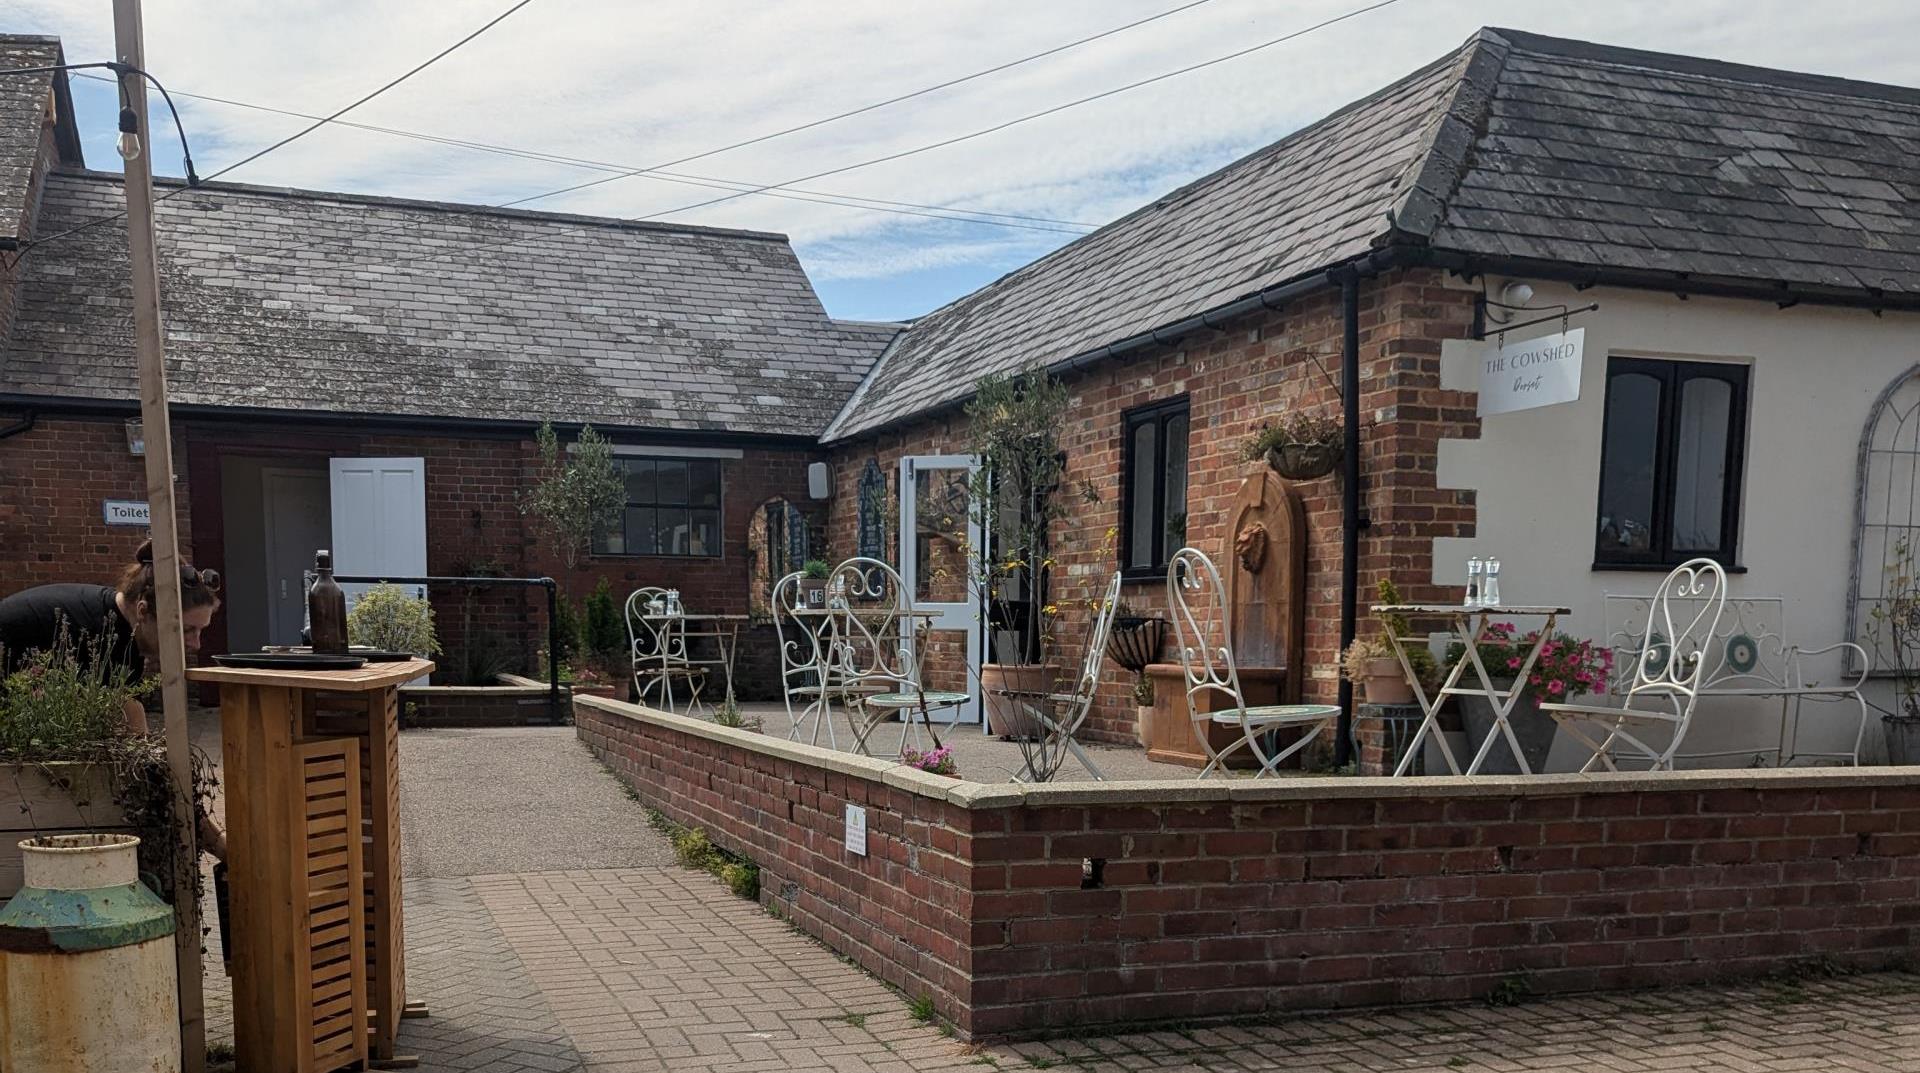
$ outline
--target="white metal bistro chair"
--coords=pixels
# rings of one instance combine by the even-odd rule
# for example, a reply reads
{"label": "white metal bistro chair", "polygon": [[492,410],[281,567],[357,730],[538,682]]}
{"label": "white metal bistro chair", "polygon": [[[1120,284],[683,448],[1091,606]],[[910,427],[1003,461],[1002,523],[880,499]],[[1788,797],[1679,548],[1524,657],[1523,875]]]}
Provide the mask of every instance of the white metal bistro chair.
{"label": "white metal bistro chair", "polygon": [[[1634,655],[1633,677],[1621,707],[1567,703],[1541,703],[1540,710],[1551,715],[1570,736],[1593,753],[1580,771],[1591,771],[1598,765],[1616,772],[1615,749],[1626,749],[1635,761],[1647,761],[1650,770],[1673,770],[1673,759],[1687,732],[1700,697],[1700,684],[1726,602],[1726,578],[1721,565],[1709,558],[1697,558],[1682,564],[1665,577],[1649,605],[1641,649]],[[1659,731],[1668,733],[1666,744],[1656,744]]]}
{"label": "white metal bistro chair", "polygon": [[[1200,779],[1225,768],[1225,760],[1240,748],[1247,748],[1261,765],[1256,777],[1278,774],[1278,764],[1305,747],[1335,722],[1340,709],[1327,705],[1297,705],[1247,706],[1233,655],[1229,610],[1218,570],[1203,552],[1188,546],[1174,555],[1167,572],[1168,601],[1184,672],[1189,717],[1197,739],[1210,760],[1199,774]],[[1261,741],[1274,730],[1298,728],[1303,731],[1296,741],[1271,754]],[[1208,732],[1209,723],[1238,727],[1241,736],[1222,749],[1215,750]],[[1218,698],[1227,704],[1209,711],[1210,702]]]}
{"label": "white metal bistro chair", "polygon": [[1013,776],[1015,781],[1048,782],[1058,773],[1068,755],[1073,756],[1094,780],[1104,781],[1104,776],[1074,736],[1090,713],[1098,690],[1108,639],[1119,602],[1122,574],[1115,572],[1095,613],[1080,673],[1070,693],[1040,693],[1009,689],[995,691],[1011,699],[1030,733],[1015,734],[1023,756],[1024,768]]}
{"label": "white metal bistro chair", "polygon": [[771,603],[781,666],[782,695],[790,722],[789,740],[798,740],[811,723],[809,743],[816,744],[824,726],[830,748],[838,748],[830,708],[831,695],[824,685],[828,668],[822,642],[827,626],[826,620],[818,614],[809,615],[799,584],[804,575],[800,572],[795,572],[780,579],[774,586]]}
{"label": "white metal bistro chair", "polygon": [[658,692],[662,709],[674,711],[676,682],[681,684],[689,696],[689,710],[697,703],[707,669],[690,661],[683,621],[677,616],[655,613],[653,609],[664,603],[667,590],[659,587],[642,587],[631,592],[624,607],[635,696],[645,704],[651,693]]}
{"label": "white metal bistro chair", "polygon": [[970,698],[966,693],[924,689],[922,674],[927,631],[915,628],[910,597],[897,571],[878,559],[855,557],[837,565],[828,582],[830,636],[824,684],[829,693],[843,698],[849,705],[854,734],[853,750],[869,755],[868,741],[881,724],[901,715],[904,724],[896,756],[903,755],[915,733],[914,713],[934,749],[941,745],[930,714],[935,710],[952,709],[951,721]]}

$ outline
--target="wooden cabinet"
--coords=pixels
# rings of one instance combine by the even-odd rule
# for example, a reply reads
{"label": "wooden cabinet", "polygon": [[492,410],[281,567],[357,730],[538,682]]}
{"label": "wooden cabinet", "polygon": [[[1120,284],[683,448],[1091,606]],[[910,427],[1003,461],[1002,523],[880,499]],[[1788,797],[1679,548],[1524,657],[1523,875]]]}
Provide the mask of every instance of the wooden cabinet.
{"label": "wooden cabinet", "polygon": [[231,895],[232,964],[237,1059],[241,1069],[318,1073],[393,1057],[397,1027],[406,1006],[400,880],[397,687],[434,669],[428,661],[416,660],[327,673],[202,667],[188,673],[192,680],[216,683],[220,689]]}

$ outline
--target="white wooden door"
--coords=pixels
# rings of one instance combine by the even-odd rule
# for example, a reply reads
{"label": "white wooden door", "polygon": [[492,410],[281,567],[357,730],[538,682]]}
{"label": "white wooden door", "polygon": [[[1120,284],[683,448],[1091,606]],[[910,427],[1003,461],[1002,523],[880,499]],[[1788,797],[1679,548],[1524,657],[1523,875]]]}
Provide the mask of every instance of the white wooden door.
{"label": "white wooden door", "polygon": [[930,629],[936,644],[949,637],[965,651],[965,676],[958,681],[941,681],[935,673],[928,675],[927,687],[967,692],[971,699],[955,716],[959,722],[981,722],[979,675],[982,647],[981,614],[967,568],[967,557],[979,553],[982,543],[975,510],[971,509],[970,494],[977,461],[972,455],[907,456],[901,460],[900,551],[901,576],[915,609],[933,614]]}
{"label": "white wooden door", "polygon": [[[399,577],[427,576],[424,458],[335,458],[329,460],[334,569],[336,574]],[[350,606],[368,585],[342,583]],[[424,595],[424,586],[404,586],[415,595]]]}

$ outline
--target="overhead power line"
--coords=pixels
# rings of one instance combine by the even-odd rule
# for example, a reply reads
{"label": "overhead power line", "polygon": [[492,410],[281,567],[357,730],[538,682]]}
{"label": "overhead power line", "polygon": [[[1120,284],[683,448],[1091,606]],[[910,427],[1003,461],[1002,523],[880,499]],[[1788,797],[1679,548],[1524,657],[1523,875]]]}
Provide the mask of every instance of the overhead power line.
{"label": "overhead power line", "polygon": [[[622,218],[622,222],[642,222],[788,187],[881,164],[969,141],[1077,107],[1250,55],[1299,38],[1356,17],[1394,5],[1400,0],[1380,0],[1278,37],[1213,58],[1067,102],[967,133],[873,158],[713,198],[647,214]],[[462,246],[456,249],[431,251],[411,256],[375,259],[361,264],[400,264],[436,260],[452,255],[466,256],[483,250],[513,246],[525,241],[523,237]],[[517,204],[562,192],[561,190],[520,200]],[[564,230],[542,234],[543,239],[568,232]]]}
{"label": "overhead power line", "polygon": [[[513,5],[478,28],[411,69],[328,116],[295,133],[218,170],[205,179],[215,179],[281,148],[374,99],[409,79],[486,32],[526,6],[534,0],[518,0]],[[30,240],[21,251],[22,256],[39,246],[62,239],[89,228],[124,217],[125,210],[117,212],[85,222],[65,231],[40,239]],[[155,204],[177,195],[192,187],[184,186],[155,199]]]}
{"label": "overhead power line", "polygon": [[[917,217],[1080,234],[1098,225],[1077,221],[878,198],[817,190],[769,191],[766,196],[880,212],[896,212]],[[721,189],[744,189],[755,184],[717,177],[654,169],[635,169],[630,165],[448,137],[346,120],[334,120],[335,126],[534,161],[608,172],[638,175],[643,178]],[[305,119],[320,118],[309,114],[245,101],[182,91],[180,97],[222,105]],[[109,83],[110,78],[82,73],[78,76]],[[255,256],[264,256],[277,250],[267,250]]]}
{"label": "overhead power line", "polygon": [[[821,118],[765,133],[642,168],[625,168],[617,174],[496,204],[476,207],[464,215],[473,215],[516,206],[623,179],[655,172],[831,124],[1009,70],[1202,6],[1212,0],[1189,0],[1167,10],[977,71]],[[250,260],[345,242],[354,242],[421,225],[411,221],[345,238],[323,239],[267,249],[248,255]],[[758,187],[752,192],[766,192]],[[780,187],[796,185],[788,182]]]}

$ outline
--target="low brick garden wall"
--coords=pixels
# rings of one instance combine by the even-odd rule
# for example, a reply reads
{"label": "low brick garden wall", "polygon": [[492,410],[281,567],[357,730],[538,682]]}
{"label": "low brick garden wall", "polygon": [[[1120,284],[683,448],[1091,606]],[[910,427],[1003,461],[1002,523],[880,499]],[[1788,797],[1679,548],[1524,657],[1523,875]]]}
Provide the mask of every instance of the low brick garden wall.
{"label": "low brick garden wall", "polygon": [[[1475,778],[1137,782],[1026,787],[963,782],[615,702],[578,698],[578,734],[651,805],[761,865],[763,902],[911,996],[926,995],[965,1038],[1015,1036],[1097,1024],[1252,1016],[1293,1010],[1469,999],[1522,989],[1535,993],[1662,986],[1758,974],[1817,959],[1842,967],[1880,968],[1910,961],[1920,908],[1920,771],[1892,768]],[[869,855],[858,858],[844,847],[846,803],[867,808]]]}

